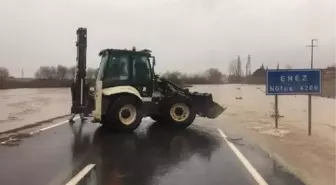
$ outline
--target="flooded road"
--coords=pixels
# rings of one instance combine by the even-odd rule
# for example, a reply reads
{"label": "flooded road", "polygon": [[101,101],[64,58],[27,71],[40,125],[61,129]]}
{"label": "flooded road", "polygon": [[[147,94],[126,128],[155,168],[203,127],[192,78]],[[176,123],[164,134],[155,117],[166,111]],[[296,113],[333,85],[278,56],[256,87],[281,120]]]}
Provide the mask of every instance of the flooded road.
{"label": "flooded road", "polygon": [[143,185],[161,184],[165,185],[186,184],[196,185],[207,184],[230,184],[235,185],[258,184],[251,173],[246,167],[228,143],[237,146],[242,153],[260,174],[268,184],[302,184],[299,180],[279,167],[275,162],[257,148],[250,145],[244,145],[244,138],[235,139],[231,138],[229,142],[224,139],[216,128],[207,127],[201,120],[196,119],[195,124],[185,130],[180,131],[169,129],[146,118],[134,134],[120,134],[108,132],[97,124],[86,123],[82,128],[78,120],[72,127],[66,123],[46,130],[38,134],[23,140],[19,146],[0,146],[1,169],[0,174],[1,185],[18,185],[23,183],[27,185],[54,185],[65,184],[84,168],[91,164],[94,165],[87,174],[82,176],[79,184],[112,185],[126,184]]}

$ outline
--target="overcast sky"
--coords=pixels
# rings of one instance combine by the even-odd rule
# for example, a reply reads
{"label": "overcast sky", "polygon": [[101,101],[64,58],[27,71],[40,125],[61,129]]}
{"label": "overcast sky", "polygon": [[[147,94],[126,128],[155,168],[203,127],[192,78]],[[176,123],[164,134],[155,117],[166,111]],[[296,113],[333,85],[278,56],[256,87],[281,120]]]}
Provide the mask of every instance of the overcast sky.
{"label": "overcast sky", "polygon": [[97,68],[99,63],[98,52],[104,48],[130,48],[134,45],[138,48],[150,48],[157,59],[157,71],[162,72],[168,70],[178,70],[191,73],[201,71],[210,67],[215,67],[227,74],[229,62],[240,55],[243,63],[246,63],[247,55],[251,54],[253,71],[263,63],[271,68],[275,67],[278,61],[282,67],[288,64],[296,68],[309,67],[310,57],[310,50],[307,46],[312,38],[318,39],[318,47],[315,54],[316,67],[324,67],[335,62],[335,0],[0,0],[0,66],[6,66],[14,76],[20,76],[23,68],[26,77],[32,76],[37,68],[42,65],[51,65],[62,64],[68,66],[75,65],[76,51],[75,45],[76,37],[76,29],[81,26],[88,28],[88,66]]}

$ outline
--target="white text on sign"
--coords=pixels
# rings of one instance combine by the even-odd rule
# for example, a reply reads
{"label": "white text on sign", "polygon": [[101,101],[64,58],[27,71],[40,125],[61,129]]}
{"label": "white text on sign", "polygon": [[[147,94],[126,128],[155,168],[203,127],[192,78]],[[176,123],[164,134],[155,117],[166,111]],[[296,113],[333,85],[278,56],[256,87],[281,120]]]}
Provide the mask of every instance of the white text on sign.
{"label": "white text on sign", "polygon": [[307,75],[298,75],[292,76],[293,75],[289,76],[280,76],[281,83],[282,82],[294,82],[292,81],[297,82],[303,82],[308,81]]}
{"label": "white text on sign", "polygon": [[[269,86],[269,91],[272,92],[280,92],[278,93],[285,92],[294,92],[293,87],[283,86]],[[306,92],[314,92],[319,90],[319,86],[317,85],[301,85],[299,89],[301,90],[299,91]]]}

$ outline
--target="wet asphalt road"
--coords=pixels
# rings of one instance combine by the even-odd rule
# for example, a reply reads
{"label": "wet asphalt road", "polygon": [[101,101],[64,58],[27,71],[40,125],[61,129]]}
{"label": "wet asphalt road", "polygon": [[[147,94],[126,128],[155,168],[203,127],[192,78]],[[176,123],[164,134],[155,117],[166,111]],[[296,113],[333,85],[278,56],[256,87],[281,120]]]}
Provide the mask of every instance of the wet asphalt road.
{"label": "wet asphalt road", "polygon": [[[195,125],[183,131],[179,131],[168,129],[157,123],[147,120],[142,123],[136,133],[130,134],[119,134],[107,132],[98,125],[89,123],[80,128],[79,120],[72,127],[67,123],[42,132],[32,137],[24,139],[20,145],[12,147],[0,146],[0,181],[2,185],[55,185],[64,184],[88,164],[96,164],[95,168],[79,184],[112,185],[150,185],[155,184],[170,185],[181,184],[202,185],[209,184],[250,185],[257,184],[238,158],[220,135],[216,129],[205,127],[201,122],[196,120]],[[260,151],[246,147],[238,147],[245,156],[266,180],[268,184],[303,184],[290,174],[274,166],[274,162]]]}

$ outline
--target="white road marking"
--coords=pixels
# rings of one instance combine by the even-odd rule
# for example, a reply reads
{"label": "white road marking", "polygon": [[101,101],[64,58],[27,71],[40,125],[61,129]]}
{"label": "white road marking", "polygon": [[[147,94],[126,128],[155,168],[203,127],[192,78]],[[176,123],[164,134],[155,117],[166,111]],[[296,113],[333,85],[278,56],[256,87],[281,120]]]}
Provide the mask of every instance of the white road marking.
{"label": "white road marking", "polygon": [[[66,121],[65,121],[51,125],[37,130],[27,133],[28,134],[31,136],[46,130],[56,127],[69,122],[67,119]],[[12,141],[15,141],[20,140],[20,136],[16,136],[13,138],[11,137],[7,140],[1,142],[0,144],[3,145],[4,145]],[[79,118],[79,116],[77,116],[72,119],[75,120]]]}
{"label": "white road marking", "polygon": [[77,175],[73,177],[70,181],[65,184],[66,185],[75,185],[79,183],[82,178],[92,170],[95,166],[95,164],[90,164],[88,165],[82,169],[79,173],[75,174]]}
{"label": "white road marking", "polygon": [[[34,133],[36,132],[40,132],[56,127],[69,122],[70,121],[66,120],[65,121],[58,123],[57,123],[53,125],[48,126],[38,130],[34,131]],[[151,118],[149,117],[145,117],[144,116],[143,121],[151,120]],[[80,116],[77,116],[73,118],[74,121],[80,118],[78,117]]]}
{"label": "white road marking", "polygon": [[[70,121],[66,120],[65,121],[58,123],[57,123],[53,125],[48,126],[35,131],[32,133],[36,133],[40,132],[56,127],[69,122]],[[151,120],[151,118],[149,117],[145,117],[141,120],[144,121]],[[78,117],[80,116],[77,116],[73,118],[74,121],[80,118]]]}
{"label": "white road marking", "polygon": [[218,131],[220,134],[224,139],[229,146],[236,155],[238,158],[243,164],[248,171],[259,185],[268,185],[268,184],[263,178],[256,170],[252,165],[243,155],[236,147],[234,144],[229,141],[227,136],[226,135],[222,130],[218,128]]}
{"label": "white road marking", "polygon": [[[67,120],[64,121],[59,123],[57,123],[53,125],[51,125],[47,127],[45,127],[41,129],[37,130],[37,132],[39,132],[47,130],[61,125],[70,122]],[[75,120],[79,118],[80,117],[76,117],[72,120]]]}

